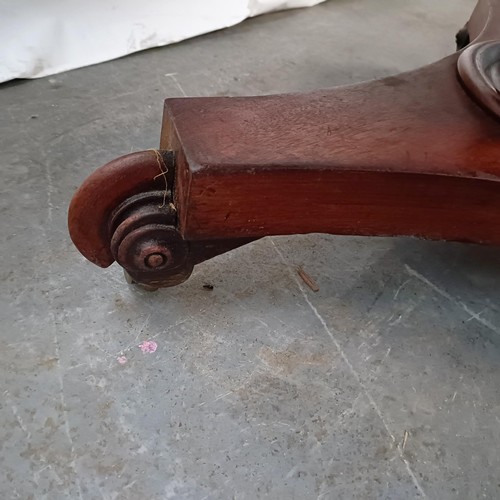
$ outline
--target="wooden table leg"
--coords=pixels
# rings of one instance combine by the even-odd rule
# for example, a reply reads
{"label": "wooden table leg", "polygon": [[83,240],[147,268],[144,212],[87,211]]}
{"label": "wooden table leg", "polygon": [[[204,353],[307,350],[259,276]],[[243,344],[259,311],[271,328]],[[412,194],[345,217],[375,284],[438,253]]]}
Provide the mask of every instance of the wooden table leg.
{"label": "wooden table leg", "polygon": [[135,153],[114,160],[93,173],[76,192],[69,210],[69,230],[74,243],[85,257],[104,268],[116,260],[136,282],[154,287],[171,286],[186,280],[195,264],[263,236],[315,232],[357,235],[402,235],[500,245],[500,0],[480,0],[460,39],[470,41],[465,48],[433,64],[414,71],[366,83],[299,94],[235,98],[190,98],[166,99],[160,149]]}

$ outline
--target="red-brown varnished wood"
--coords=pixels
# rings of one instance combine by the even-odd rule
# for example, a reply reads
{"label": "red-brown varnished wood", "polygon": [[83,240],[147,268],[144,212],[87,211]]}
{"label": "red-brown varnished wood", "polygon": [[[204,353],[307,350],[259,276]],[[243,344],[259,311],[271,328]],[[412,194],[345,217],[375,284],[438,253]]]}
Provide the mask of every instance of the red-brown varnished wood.
{"label": "red-brown varnished wood", "polygon": [[338,234],[407,235],[500,244],[500,225],[496,223],[500,213],[500,128],[500,122],[469,97],[457,77],[457,54],[420,70],[364,84],[303,94],[237,98],[167,99],[165,106],[164,142],[182,150],[183,161],[178,163],[176,197],[180,220],[180,231],[186,239],[322,232]]}
{"label": "red-brown varnished wood", "polygon": [[317,232],[359,235],[402,235],[500,245],[500,0],[480,0],[460,37],[472,42],[464,49],[424,68],[372,82],[305,93],[255,97],[166,99],[160,152],[144,152],[114,160],[91,175],[73,197],[69,215],[70,233],[76,245],[89,260],[105,267],[116,259],[135,281],[153,286],[170,286],[186,279],[196,264],[261,236]]}
{"label": "red-brown varnished wood", "polygon": [[471,43],[475,43],[482,42],[499,38],[500,22],[500,13],[498,0],[478,0],[475,8],[467,25],[467,29],[469,33]]}
{"label": "red-brown varnished wood", "polygon": [[292,171],[274,169],[262,176],[243,172],[203,179],[191,186],[188,212],[183,236],[189,240],[218,238],[259,237],[267,235],[299,234],[312,232],[349,235],[410,235],[430,239],[471,242],[500,245],[500,183],[482,180],[440,176],[429,180],[429,176],[413,174],[336,171],[327,169],[315,171],[296,169]]}
{"label": "red-brown varnished wood", "polygon": [[115,262],[110,249],[109,220],[112,213],[125,199],[135,194],[152,189],[160,189],[164,186],[157,176],[161,172],[159,163],[158,154],[154,151],[143,151],[130,154],[119,158],[108,163],[94,172],[86,180],[74,195],[68,211],[68,225],[71,238],[80,251],[88,260],[101,267],[107,267]]}

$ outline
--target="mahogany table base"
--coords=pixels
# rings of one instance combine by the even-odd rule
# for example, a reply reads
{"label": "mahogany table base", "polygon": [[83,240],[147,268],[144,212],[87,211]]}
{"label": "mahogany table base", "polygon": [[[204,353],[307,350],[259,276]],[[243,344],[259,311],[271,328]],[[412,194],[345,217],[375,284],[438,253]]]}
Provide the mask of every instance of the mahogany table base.
{"label": "mahogany table base", "polygon": [[410,72],[370,82],[300,94],[234,98],[166,98],[159,150],[138,152],[115,159],[90,175],[76,192],[69,208],[69,230],[74,244],[87,259],[104,268],[117,261],[134,282],[156,288],[177,285],[188,278],[196,264],[264,236],[319,232],[355,235],[410,235],[424,238],[500,245],[500,0],[479,0],[469,22],[456,38],[460,51],[430,65]]}

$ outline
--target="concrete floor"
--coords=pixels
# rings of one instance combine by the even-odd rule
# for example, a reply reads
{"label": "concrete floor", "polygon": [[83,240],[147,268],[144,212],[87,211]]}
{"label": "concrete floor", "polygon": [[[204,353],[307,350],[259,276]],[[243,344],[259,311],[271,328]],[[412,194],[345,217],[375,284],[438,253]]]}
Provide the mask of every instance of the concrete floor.
{"label": "concrete floor", "polygon": [[[248,21],[237,27],[172,46],[40,80],[9,83],[0,87],[1,233],[1,302],[0,499],[307,499],[500,498],[500,255],[497,249],[403,239],[339,237],[316,235],[264,239],[199,266],[186,284],[152,294],[127,287],[117,266],[102,271],[84,260],[71,245],[66,230],[66,210],[73,191],[100,164],[131,151],[157,147],[163,97],[181,95],[242,95],[304,90],[384,76],[425,64],[454,50],[454,34],[471,12],[474,0],[378,0],[333,0],[312,9],[284,12]],[[301,264],[322,288],[315,295],[296,277],[294,267]],[[137,344],[155,338],[159,350],[143,355]],[[213,292],[202,288],[206,282],[215,285]],[[122,354],[128,359],[122,366],[116,359]]]}

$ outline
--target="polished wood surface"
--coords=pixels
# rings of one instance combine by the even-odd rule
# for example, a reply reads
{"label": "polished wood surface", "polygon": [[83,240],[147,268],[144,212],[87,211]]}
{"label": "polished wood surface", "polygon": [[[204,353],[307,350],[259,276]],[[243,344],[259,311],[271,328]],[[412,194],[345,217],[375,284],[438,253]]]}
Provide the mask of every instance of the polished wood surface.
{"label": "polished wood surface", "polygon": [[500,184],[491,181],[500,180],[500,123],[467,95],[456,75],[457,54],[426,68],[366,84],[305,94],[242,98],[171,99],[166,101],[165,146],[176,145],[180,151],[177,174],[176,202],[180,215],[180,230],[187,239],[242,235],[251,236],[313,232],[326,232],[346,234],[413,234],[431,238],[500,243],[500,234],[492,222],[499,212]]}
{"label": "polished wood surface", "polygon": [[[88,259],[104,267],[116,259],[136,281],[167,286],[187,277],[196,263],[257,238],[269,235],[317,232],[373,236],[402,235],[500,245],[500,46],[500,0],[480,0],[459,38],[470,42],[467,47],[429,66],[380,80],[307,93],[250,97],[178,98],[165,101],[160,151],[136,153],[113,161],[90,176],[75,195],[70,208],[69,227],[74,243]],[[163,204],[156,206],[149,195],[142,199],[137,195],[164,190]],[[115,224],[117,206],[121,212],[120,225]]]}

